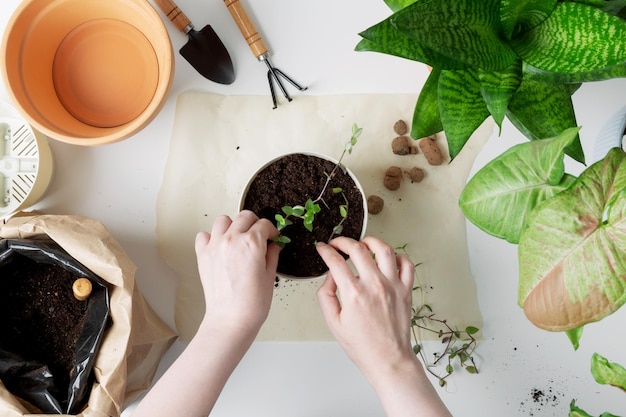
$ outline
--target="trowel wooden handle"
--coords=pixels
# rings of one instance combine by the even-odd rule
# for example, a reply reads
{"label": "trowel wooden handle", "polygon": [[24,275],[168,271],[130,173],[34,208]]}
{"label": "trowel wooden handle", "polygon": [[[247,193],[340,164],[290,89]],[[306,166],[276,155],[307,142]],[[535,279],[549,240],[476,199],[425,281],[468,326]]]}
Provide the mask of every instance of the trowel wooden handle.
{"label": "trowel wooden handle", "polygon": [[235,21],[240,31],[244,37],[254,55],[258,58],[262,55],[266,54],[268,51],[262,39],[239,0],[224,0],[224,2]]}
{"label": "trowel wooden handle", "polygon": [[167,17],[176,27],[179,30],[184,33],[187,33],[192,27],[191,21],[182,11],[173,0],[154,0],[157,5]]}

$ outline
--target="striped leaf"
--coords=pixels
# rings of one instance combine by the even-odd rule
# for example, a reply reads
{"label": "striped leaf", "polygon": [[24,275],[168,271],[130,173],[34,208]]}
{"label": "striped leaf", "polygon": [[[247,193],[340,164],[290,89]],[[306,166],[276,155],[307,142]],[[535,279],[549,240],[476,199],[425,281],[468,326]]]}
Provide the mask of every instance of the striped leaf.
{"label": "striped leaf", "polygon": [[399,31],[415,39],[422,45],[454,59],[485,70],[502,70],[511,65],[515,58],[515,54],[511,48],[500,39],[498,32],[500,28],[500,0],[456,0],[452,1],[434,0],[423,0],[414,3],[395,13],[392,17],[392,23],[396,25]]}
{"label": "striped leaf", "polygon": [[616,78],[626,77],[626,62],[620,64],[600,69],[587,72],[571,73],[558,73],[542,70],[526,63],[523,66],[523,74],[526,79],[538,81],[545,83],[579,83],[606,80]]}
{"label": "striped leaf", "polygon": [[414,110],[411,133],[411,138],[418,139],[433,135],[443,130],[443,127],[439,110],[438,99],[438,86],[441,70],[433,68],[428,78],[421,91]]}
{"label": "striped leaf", "polygon": [[518,300],[528,319],[540,328],[555,331],[563,331],[576,328],[601,319],[615,311],[626,301],[626,154],[619,148],[613,148],[604,159],[587,168],[570,188],[545,201],[532,212],[527,229],[522,234],[518,248],[520,271],[519,277]]}
{"label": "striped leaf", "polygon": [[535,27],[544,21],[552,12],[556,6],[558,0],[502,0],[500,7],[502,30],[504,37],[509,40],[521,32],[525,32]]}
{"label": "striped leaf", "polygon": [[[557,136],[563,130],[577,126],[576,119],[571,98],[571,91],[569,86],[561,84],[547,84],[534,81],[523,80],[519,88],[510,101],[507,114],[508,119],[527,137],[532,140],[544,139]],[[566,154],[584,164],[584,153],[578,138],[566,148]]]}
{"label": "striped leaf", "polygon": [[572,2],[560,2],[548,19],[538,26],[512,39],[510,43],[513,48],[522,59],[534,67],[553,72],[570,74],[585,73],[617,65],[626,62],[626,21],[607,13],[595,7]]}
{"label": "striped leaf", "polygon": [[363,38],[357,45],[355,51],[367,51],[378,52],[412,60],[422,62],[433,67],[449,69],[461,69],[468,66],[458,61],[437,53],[431,49],[421,46],[416,40],[398,31],[395,26],[391,24],[391,19],[389,18],[367,29],[359,34]]}
{"label": "striped leaf", "polygon": [[520,237],[527,224],[527,217],[537,205],[567,188],[574,182],[575,178],[565,173],[564,156],[564,148],[577,137],[577,129],[569,129],[555,138],[532,142],[523,143],[512,147],[488,163],[471,178],[460,195],[459,204],[466,217],[479,228],[492,235],[506,240],[512,243],[519,243]]}
{"label": "striped leaf", "polygon": [[480,81],[480,87],[483,98],[492,117],[500,128],[505,117],[509,102],[513,95],[520,85],[522,78],[522,65],[521,60],[517,60],[505,71],[478,71],[478,77]]}
{"label": "striped leaf", "polygon": [[455,158],[460,152],[472,134],[484,121],[490,115],[480,91],[481,85],[475,70],[462,70],[460,71],[442,71],[438,82],[438,94],[439,110],[443,126],[447,139],[451,159]]}

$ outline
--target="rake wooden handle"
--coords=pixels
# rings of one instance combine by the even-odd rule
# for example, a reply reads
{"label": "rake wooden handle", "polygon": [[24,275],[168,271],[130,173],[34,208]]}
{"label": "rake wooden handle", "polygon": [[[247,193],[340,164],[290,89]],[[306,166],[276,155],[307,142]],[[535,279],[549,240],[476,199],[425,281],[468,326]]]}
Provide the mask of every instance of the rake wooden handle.
{"label": "rake wooden handle", "polygon": [[188,33],[193,26],[190,20],[182,11],[173,0],[154,0],[157,5],[171,22],[174,24],[177,29],[184,33]]}
{"label": "rake wooden handle", "polygon": [[268,50],[259,34],[240,1],[241,0],[223,0],[243,36],[254,55],[258,58],[268,53]]}

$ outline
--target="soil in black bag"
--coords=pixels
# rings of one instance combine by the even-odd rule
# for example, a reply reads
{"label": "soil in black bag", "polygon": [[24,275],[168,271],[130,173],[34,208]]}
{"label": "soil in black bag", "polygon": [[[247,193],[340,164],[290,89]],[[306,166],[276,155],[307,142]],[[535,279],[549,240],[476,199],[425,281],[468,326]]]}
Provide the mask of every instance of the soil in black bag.
{"label": "soil in black bag", "polygon": [[75,366],[76,356],[76,344],[86,320],[87,301],[79,301],[73,296],[72,285],[78,277],[58,265],[38,263],[20,255],[15,255],[11,261],[1,269],[0,290],[0,349],[12,352],[18,352],[24,359],[47,365],[54,378],[54,386],[60,398],[67,396],[68,386]]}

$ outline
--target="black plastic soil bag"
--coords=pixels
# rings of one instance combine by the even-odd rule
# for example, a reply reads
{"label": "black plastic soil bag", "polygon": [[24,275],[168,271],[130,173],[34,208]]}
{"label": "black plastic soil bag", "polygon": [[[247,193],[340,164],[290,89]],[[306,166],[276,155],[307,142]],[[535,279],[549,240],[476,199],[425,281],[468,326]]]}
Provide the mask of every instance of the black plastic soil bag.
{"label": "black plastic soil bag", "polygon": [[[4,338],[11,337],[0,332],[0,380],[12,394],[33,405],[45,414],[74,414],[79,412],[87,402],[94,379],[92,372],[93,363],[101,342],[109,318],[109,296],[108,289],[102,280],[73,258],[51,239],[24,240],[20,239],[0,239],[0,291],[7,291],[8,279],[32,279],[15,271],[17,265],[27,263],[59,267],[75,276],[88,278],[92,284],[92,292],[88,299],[84,301],[84,316],[82,327],[74,330],[78,334],[75,349],[75,358],[71,372],[63,378],[53,374],[50,366],[39,358],[29,357],[22,352],[10,351],[2,348],[11,344]],[[4,310],[0,307],[0,314],[7,314]]]}

